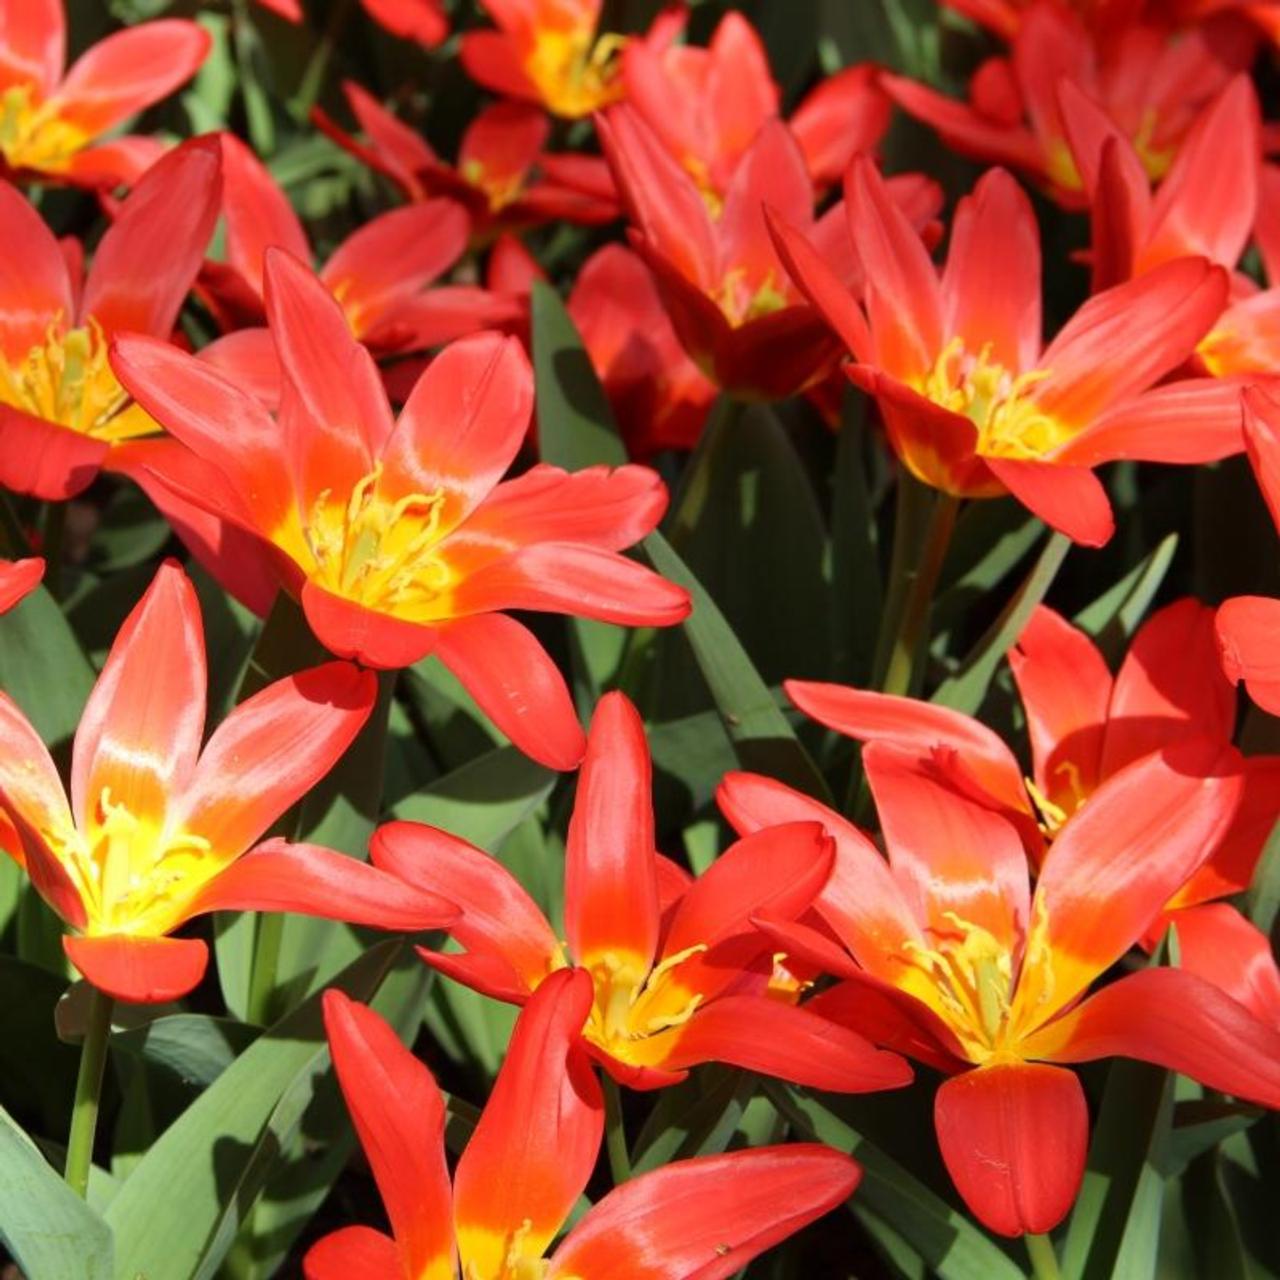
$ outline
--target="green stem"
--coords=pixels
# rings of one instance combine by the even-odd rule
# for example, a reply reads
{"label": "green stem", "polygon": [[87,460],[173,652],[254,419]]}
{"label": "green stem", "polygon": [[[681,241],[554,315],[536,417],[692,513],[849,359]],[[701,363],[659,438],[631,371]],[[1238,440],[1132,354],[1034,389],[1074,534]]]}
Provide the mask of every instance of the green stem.
{"label": "green stem", "polygon": [[259,1026],[269,1026],[272,1001],[276,985],[284,926],[284,914],[277,912],[259,914],[254,945],[247,1008],[248,1021]]}
{"label": "green stem", "polygon": [[902,569],[902,587],[895,581],[893,588],[901,590],[902,604],[900,618],[890,643],[888,655],[880,685],[882,691],[889,694],[904,695],[911,693],[915,682],[917,660],[927,637],[928,622],[933,596],[954,528],[959,505],[958,499],[947,494],[937,493],[919,556],[911,566]]}
{"label": "green stem", "polygon": [[82,1046],[68,1145],[64,1177],[71,1189],[82,1198],[86,1196],[91,1165],[114,1001],[96,988],[90,988],[91,992],[87,1027]]}
{"label": "green stem", "polygon": [[605,1110],[607,1148],[611,1174],[614,1184],[618,1185],[630,1179],[632,1172],[625,1131],[619,1086],[608,1073],[604,1071],[602,1075]]}
{"label": "green stem", "polygon": [[1036,1280],[1061,1280],[1061,1273],[1056,1253],[1051,1238],[1045,1234],[1027,1234],[1024,1239],[1032,1267],[1032,1273]]}
{"label": "green stem", "polygon": [[46,507],[44,518],[42,553],[46,562],[44,584],[55,598],[61,598],[61,575],[64,556],[67,502],[50,502]]}
{"label": "green stem", "polygon": [[296,119],[306,121],[320,94],[333,53],[340,38],[350,10],[350,0],[332,0],[328,19],[323,34],[306,66],[297,91],[289,103],[289,108]]}

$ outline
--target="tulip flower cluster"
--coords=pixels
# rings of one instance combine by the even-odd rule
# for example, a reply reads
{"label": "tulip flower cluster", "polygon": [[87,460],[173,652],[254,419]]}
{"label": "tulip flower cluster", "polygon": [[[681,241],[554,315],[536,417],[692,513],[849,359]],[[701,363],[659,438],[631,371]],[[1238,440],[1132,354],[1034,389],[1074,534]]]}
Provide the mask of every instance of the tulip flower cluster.
{"label": "tulip flower cluster", "polygon": [[302,1276],[316,1280],[761,1280],[767,1277],[1280,1277],[1273,1216],[1280,1185],[1280,543],[1280,4],[1252,0],[861,0],[854,5],[491,0],[237,0],[229,6],[0,0],[0,1245],[25,1280]]}

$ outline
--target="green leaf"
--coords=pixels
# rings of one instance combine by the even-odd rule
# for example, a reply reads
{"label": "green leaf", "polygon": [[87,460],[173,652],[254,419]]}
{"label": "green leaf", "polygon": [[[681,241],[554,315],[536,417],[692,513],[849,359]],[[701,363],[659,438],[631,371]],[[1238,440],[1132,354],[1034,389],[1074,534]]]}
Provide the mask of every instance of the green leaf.
{"label": "green leaf", "polygon": [[1043,600],[1072,544],[1064,535],[1055,532],[1046,544],[1030,573],[998,616],[965,658],[957,672],[942,683],[934,692],[932,701],[971,714],[975,714],[985,698],[999,664],[1025,627],[1033,611]]}
{"label": "green leaf", "polygon": [[571,471],[599,464],[622,466],[629,459],[616,429],[610,406],[578,333],[560,297],[551,286],[538,280],[533,286],[531,304],[532,341],[536,391],[539,450],[543,460]]}
{"label": "green leaf", "polygon": [[782,1115],[805,1134],[856,1157],[865,1170],[855,1201],[868,1208],[913,1248],[942,1280],[1023,1280],[1020,1268],[990,1239],[964,1215],[947,1204],[882,1151],[806,1092],[769,1080],[763,1087]]}
{"label": "green leaf", "polygon": [[1164,1167],[1168,1176],[1175,1177],[1182,1173],[1190,1163],[1232,1135],[1247,1130],[1265,1114],[1260,1108],[1234,1102],[1194,1099],[1175,1102],[1172,1129],[1169,1138]]}
{"label": "green leaf", "polygon": [[1277,917],[1280,912],[1280,819],[1270,833],[1256,865],[1253,878],[1246,896],[1245,907],[1248,917],[1263,933],[1270,935],[1274,929]]}
{"label": "green leaf", "polygon": [[1172,533],[1165,537],[1149,555],[1131,571],[1075,616],[1075,624],[1093,636],[1104,653],[1113,663],[1118,660],[1164,580],[1178,548],[1178,534]]}
{"label": "green leaf", "polygon": [[66,978],[11,956],[0,956],[0,1007],[3,1011],[4,1032],[0,1037],[0,1094],[8,1105],[25,1114],[32,1110],[40,1115],[46,1133],[63,1135],[69,1123],[69,1106],[74,1090],[79,1054],[74,1048],[61,1042],[55,1033],[54,1011],[67,986]]}
{"label": "green leaf", "polygon": [[67,1186],[4,1108],[0,1108],[0,1238],[29,1280],[109,1280],[113,1273],[111,1232],[104,1220]]}
{"label": "green leaf", "polygon": [[[189,1280],[208,1259],[214,1235],[226,1212],[243,1215],[256,1197],[274,1164],[273,1141],[265,1129],[279,1105],[302,1106],[327,1060],[319,998],[316,994],[270,1029],[232,1063],[162,1135],[137,1166],[107,1210],[106,1219],[116,1234],[116,1280]],[[396,959],[402,943],[390,939],[369,950],[330,983],[359,1001],[369,1001]],[[219,1247],[230,1246],[223,1234]]]}
{"label": "green leaf", "polygon": [[140,1027],[117,1032],[112,1037],[111,1048],[135,1055],[152,1065],[168,1071],[184,1084],[202,1089],[210,1085],[260,1036],[258,1029],[237,1020],[185,1013],[158,1018]]}
{"label": "green leaf", "polygon": [[644,548],[657,572],[689,590],[694,611],[682,625],[742,767],[764,773],[830,803],[827,785],[714,602],[663,536],[656,532],[645,539]]}

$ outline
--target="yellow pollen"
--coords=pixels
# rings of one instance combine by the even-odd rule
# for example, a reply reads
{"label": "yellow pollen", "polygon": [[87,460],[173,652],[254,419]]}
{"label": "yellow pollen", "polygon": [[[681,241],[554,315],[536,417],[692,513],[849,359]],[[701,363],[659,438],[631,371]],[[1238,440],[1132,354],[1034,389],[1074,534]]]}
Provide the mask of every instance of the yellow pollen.
{"label": "yellow pollen", "polygon": [[734,268],[722,280],[716,299],[718,305],[730,324],[736,327],[784,308],[787,304],[787,296],[777,287],[772,270],[752,293],[746,281],[744,269]]}
{"label": "yellow pollen", "polygon": [[11,365],[0,352],[0,401],[30,414],[60,424],[91,438],[114,441],[160,431],[159,425],[137,406],[127,406],[129,398],[110,368],[107,343],[99,323],[91,318],[85,327],[61,331],[59,315],[49,324],[43,344],[33,347],[21,361]]}
{"label": "yellow pollen", "polygon": [[973,1062],[983,1062],[1006,1048],[1012,979],[1012,958],[1008,950],[986,929],[947,910],[942,917],[959,933],[959,939],[941,937],[933,948],[909,939],[903,946],[907,962],[930,977],[940,1010]]}
{"label": "yellow pollen", "polygon": [[557,115],[572,118],[582,117],[623,98],[624,90],[621,75],[621,53],[628,39],[625,35],[609,33],[592,42],[593,28],[579,24],[569,29],[539,28],[524,65],[525,72],[538,88],[546,106]]}
{"label": "yellow pollen", "polygon": [[377,492],[383,466],[379,463],[355,484],[346,503],[334,501],[331,490],[323,490],[317,497],[303,527],[303,538],[316,566],[312,578],[333,593],[373,608],[406,616],[430,616],[432,606],[450,584],[450,571],[434,551],[442,535],[441,524],[445,495],[442,488],[428,494],[414,493],[392,501]]}
{"label": "yellow pollen", "polygon": [[14,169],[28,168],[51,172],[64,171],[73,156],[86,145],[91,136],[80,127],[59,117],[54,103],[34,104],[35,86],[30,83],[10,86],[0,96],[0,152],[9,166]]}
{"label": "yellow pollen", "polygon": [[1153,139],[1159,120],[1155,107],[1149,107],[1144,114],[1137,133],[1131,141],[1148,177],[1154,182],[1163,178],[1169,169],[1178,149],[1174,146],[1158,147],[1153,144]]}
{"label": "yellow pollen", "polygon": [[92,810],[87,832],[69,829],[41,833],[75,886],[86,910],[86,934],[124,933],[148,936],[164,933],[176,923],[184,904],[219,868],[207,839],[190,833],[162,831],[112,799],[109,787],[103,787]]}
{"label": "yellow pollen", "polygon": [[686,990],[670,977],[677,967],[692,956],[708,950],[706,944],[697,944],[667,957],[646,972],[608,952],[590,968],[595,986],[595,1002],[584,1032],[590,1039],[623,1061],[630,1061],[634,1055],[637,1043],[661,1032],[683,1025],[691,1018],[703,999],[703,994]]}
{"label": "yellow pollen", "polygon": [[976,356],[967,351],[959,336],[948,343],[927,375],[914,388],[934,403],[970,419],[978,430],[977,453],[988,456],[1023,459],[1036,459],[1066,440],[1073,433],[1069,427],[1045,413],[1027,392],[1050,375],[1050,370],[1034,369],[1015,375],[991,358],[991,344],[985,344]]}

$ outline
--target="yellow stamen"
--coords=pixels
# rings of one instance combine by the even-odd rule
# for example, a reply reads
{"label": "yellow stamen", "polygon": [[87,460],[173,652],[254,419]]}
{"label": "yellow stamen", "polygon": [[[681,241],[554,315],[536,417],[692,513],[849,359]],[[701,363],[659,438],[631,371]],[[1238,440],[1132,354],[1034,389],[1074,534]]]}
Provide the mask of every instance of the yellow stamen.
{"label": "yellow stamen", "polygon": [[56,104],[49,102],[38,104],[34,103],[35,87],[30,83],[11,86],[0,95],[0,152],[9,166],[14,169],[30,168],[50,172],[65,170],[73,156],[87,144],[91,137],[84,129],[58,116]]}
{"label": "yellow stamen", "polygon": [[525,72],[538,88],[547,107],[557,115],[572,118],[582,117],[621,99],[624,93],[621,77],[621,54],[628,38],[620,34],[605,34],[593,43],[594,29],[587,25],[577,25],[570,28],[541,27],[536,33],[533,45],[524,63]]}
{"label": "yellow stamen", "polygon": [[180,919],[182,907],[219,868],[207,839],[190,833],[162,830],[113,799],[109,787],[101,788],[85,831],[70,829],[43,831],[42,835],[79,893],[87,915],[84,931],[90,935],[112,933],[149,935],[167,932]]}
{"label": "yellow stamen", "polygon": [[736,327],[784,308],[787,304],[787,296],[777,287],[772,270],[768,273],[763,281],[752,291],[746,281],[744,269],[738,268],[729,272],[722,281],[716,300],[721,310],[732,326]]}
{"label": "yellow stamen", "polygon": [[60,315],[49,324],[43,344],[33,347],[21,361],[11,365],[0,352],[0,401],[40,418],[53,421],[94,439],[113,440],[160,431],[159,425],[140,411],[125,410],[129,397],[116,378],[108,360],[108,346],[100,324],[91,317],[86,326],[62,331]]}
{"label": "yellow stamen", "polygon": [[345,503],[336,500],[329,489],[319,493],[302,528],[302,537],[314,563],[313,579],[331,592],[381,611],[407,616],[430,616],[431,608],[450,584],[452,574],[434,551],[443,534],[441,526],[445,496],[442,488],[427,494],[413,493],[392,501],[378,492],[382,469],[381,463],[357,482]]}
{"label": "yellow stamen", "polygon": [[497,213],[515,201],[525,191],[527,172],[515,172],[503,174],[492,174],[480,160],[472,158],[463,163],[460,168],[460,174],[467,183],[483,192],[487,198],[491,212]]}

